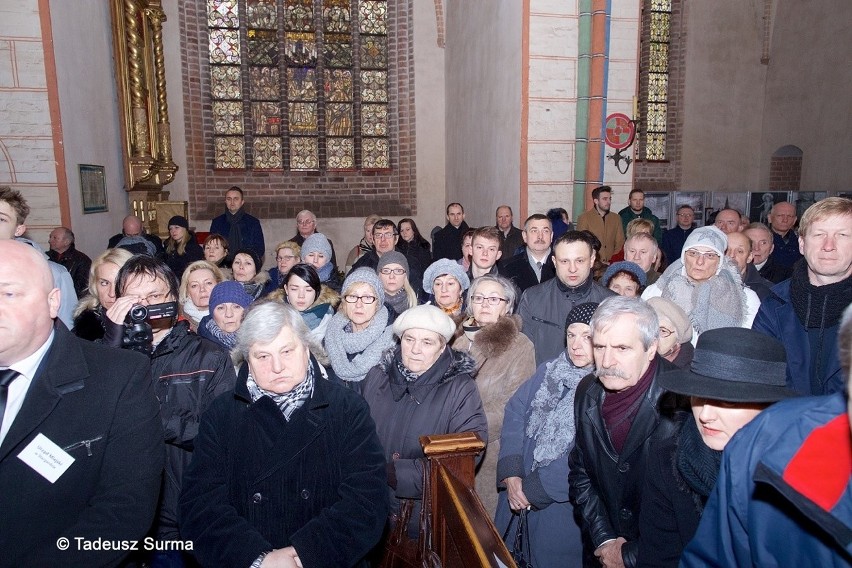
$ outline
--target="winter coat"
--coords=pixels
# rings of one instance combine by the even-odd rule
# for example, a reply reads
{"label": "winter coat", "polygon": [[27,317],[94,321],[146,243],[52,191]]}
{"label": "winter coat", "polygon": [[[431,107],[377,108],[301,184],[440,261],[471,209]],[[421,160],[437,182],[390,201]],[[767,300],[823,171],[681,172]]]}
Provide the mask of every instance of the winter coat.
{"label": "winter coat", "polygon": [[852,561],[852,446],[846,396],[836,393],[825,397],[795,399],[779,402],[762,412],[738,432],[725,448],[721,470],[714,490],[709,499],[696,534],[684,552],[681,563],[683,567],[782,566],[848,567]]}
{"label": "winter coat", "polygon": [[76,249],[73,242],[68,249],[63,253],[58,253],[52,249],[47,251],[47,255],[50,260],[65,267],[71,275],[78,298],[82,298],[88,294],[89,276],[92,261],[87,255]]}
{"label": "winter coat", "polygon": [[[535,440],[527,436],[526,431],[530,419],[532,402],[545,379],[546,365],[540,365],[533,376],[518,388],[505,407],[505,415],[501,435],[500,453],[496,471],[498,481],[514,476],[523,478],[523,492],[533,507],[527,515],[532,565],[541,567],[560,566],[571,568],[581,566],[582,548],[580,528],[574,520],[573,509],[569,501],[568,475],[569,471],[568,454],[533,471]],[[495,521],[495,525],[499,534],[503,535],[513,518],[508,502],[507,492],[501,489]],[[517,519],[505,541],[511,546],[517,525]],[[564,396],[574,396],[575,392],[565,388]]]}
{"label": "winter coat", "polygon": [[771,293],[771,288],[775,285],[761,276],[758,271],[752,263],[748,263],[746,266],[746,272],[743,278],[743,284],[752,290],[756,293],[761,302],[765,300]]}
{"label": "winter coat", "polygon": [[777,284],[789,278],[792,274],[792,267],[785,266],[777,263],[770,255],[759,270],[760,276],[773,283]]}
{"label": "winter coat", "polygon": [[[322,344],[326,330],[340,302],[340,295],[332,289],[325,285],[321,285],[319,296],[315,300],[306,311],[316,310],[320,306],[325,305],[327,308],[323,317],[319,325],[310,330],[310,336],[315,340],[318,345]],[[283,289],[278,289],[270,295],[269,299],[290,305],[286,297],[286,291]]]}
{"label": "winter coat", "polygon": [[456,350],[469,352],[476,364],[475,379],[488,423],[488,443],[482,463],[476,475],[476,490],[492,519],[497,507],[497,484],[499,480],[496,476],[497,463],[500,452],[500,439],[506,404],[515,392],[535,371],[535,358],[534,347],[527,337],[521,333],[522,321],[518,315],[502,317],[493,324],[482,327],[475,335],[473,342],[462,333],[451,346]]}
{"label": "winter coat", "polygon": [[780,265],[792,268],[795,263],[803,257],[799,245],[799,237],[795,231],[791,230],[783,237],[773,230],[773,250],[770,256],[774,261]]}
{"label": "winter coat", "polygon": [[419,243],[413,242],[410,243],[400,238],[396,246],[396,250],[406,256],[406,259],[415,258],[419,267],[421,278],[420,276],[418,288],[422,285],[422,275],[432,262],[431,246],[428,241],[423,240]]}
{"label": "winter coat", "polygon": [[[234,254],[241,248],[246,248],[254,250],[262,259],[265,255],[265,242],[262,228],[259,221],[256,217],[244,212],[238,224],[242,241],[238,247],[235,243],[230,243],[230,253],[227,258],[232,259]],[[223,213],[212,220],[210,228],[210,233],[219,234],[228,239],[230,232],[230,226],[227,213]]]}
{"label": "winter coat", "polygon": [[677,423],[668,411],[668,402],[661,401],[665,392],[656,380],[660,373],[675,370],[674,366],[657,356],[657,369],[649,389],[644,395],[621,453],[616,452],[608,435],[601,409],[606,392],[599,380],[590,374],[579,385],[575,399],[576,439],[569,461],[570,468],[569,479],[570,496],[577,515],[582,519],[584,539],[591,547],[584,553],[587,566],[600,566],[592,555],[592,551],[608,540],[623,537],[628,541],[622,546],[622,559],[627,568],[636,566],[640,528],[639,521],[642,494],[652,440],[661,440],[676,435]]}
{"label": "winter coat", "polygon": [[367,404],[355,392],[324,379],[316,359],[310,358],[314,369],[314,390],[310,399],[287,420],[271,398],[264,396],[253,403],[246,385],[247,365],[243,365],[235,390],[218,397],[204,416],[192,460],[186,474],[180,505],[182,538],[194,541],[194,554],[204,566],[249,566],[263,552],[294,545],[303,567],[362,566],[365,555],[380,539],[388,511],[384,457]]}
{"label": "winter coat", "polygon": [[652,221],[654,227],[652,236],[658,244],[662,242],[662,231],[659,218],[654,215],[650,208],[644,206],[641,212],[637,214],[628,206],[620,210],[618,214],[621,219],[623,232],[626,236],[627,230],[627,226],[631,220],[640,218]]}
{"label": "winter coat", "polygon": [[503,231],[496,227],[500,237],[501,249],[501,261],[505,262],[507,260],[513,257],[518,249],[525,246],[522,230],[515,226],[511,225],[507,236]]}
{"label": "winter coat", "polygon": [[669,264],[681,257],[682,250],[688,237],[695,228],[683,229],[680,226],[676,225],[665,231],[663,235],[660,247],[666,258],[666,260]]}
{"label": "winter coat", "polygon": [[270,279],[269,273],[265,271],[262,271],[257,273],[249,282],[239,282],[243,285],[245,292],[255,300],[256,300],[262,297],[266,288],[269,283]]}
{"label": "winter coat", "polygon": [[458,260],[462,258],[462,243],[464,234],[470,229],[466,222],[462,221],[458,228],[449,223],[433,235],[432,258],[433,262],[443,258],[447,258],[453,260]]}
{"label": "winter coat", "polygon": [[600,256],[600,260],[605,263],[609,262],[612,256],[622,248],[625,240],[623,227],[621,218],[615,212],[608,212],[603,218],[594,207],[580,215],[577,219],[577,230],[581,231],[587,230],[594,234],[601,242]]}
{"label": "winter coat", "polygon": [[105,311],[102,306],[98,305],[97,307],[90,309],[86,309],[79,313],[74,319],[74,326],[72,330],[76,336],[89,341],[96,341],[103,338],[105,331],[103,321],[105,317]]}
{"label": "winter coat", "polygon": [[586,282],[575,288],[569,288],[563,285],[559,279],[555,278],[526,290],[522,295],[517,313],[523,318],[523,332],[532,342],[535,347],[537,365],[554,358],[564,351],[566,345],[565,322],[568,314],[575,305],[590,302],[600,302],[615,293],[593,281],[590,275]]}
{"label": "winter coat", "polygon": [[[398,372],[395,361],[401,361],[400,348],[396,346],[386,351],[382,359],[358,385],[364,398],[369,405],[384,452],[385,461],[392,465],[395,487],[390,484],[388,490],[391,497],[391,512],[399,511],[399,499],[406,498],[420,500],[422,496],[422,475],[426,460],[418,438],[423,435],[474,432],[487,444],[488,438],[488,426],[481,399],[472,375],[475,370],[475,363],[469,355],[446,347],[432,367],[423,373],[413,382],[406,381]],[[409,534],[416,534],[419,520],[419,502],[409,523]]]}
{"label": "winter coat", "polygon": [[204,259],[204,253],[202,247],[198,244],[194,233],[189,232],[189,240],[187,243],[183,254],[179,255],[176,248],[171,252],[167,252],[168,238],[164,244],[164,248],[166,248],[165,259],[166,263],[172,270],[179,282],[186,268],[193,262]]}
{"label": "winter coat", "polygon": [[818,395],[844,391],[844,381],[841,373],[837,337],[840,324],[820,330],[810,330],[817,335],[817,342],[824,351],[822,373],[812,377],[812,349],[816,344],[811,343],[809,332],[801,323],[795,313],[791,299],[791,280],[786,280],[772,288],[772,294],[762,303],[752,326],[753,329],[776,339],[784,344],[787,358],[787,386],[804,395]]}
{"label": "winter coat", "polygon": [[155,349],[151,361],[151,376],[154,382],[154,390],[160,402],[160,412],[165,434],[167,462],[156,533],[163,540],[176,540],[180,538],[177,521],[177,507],[183,473],[192,456],[194,440],[198,432],[201,415],[216,397],[233,389],[236,377],[229,354],[219,346],[190,332],[187,321],[179,321]]}
{"label": "winter coat", "polygon": [[[279,289],[279,282],[280,272],[277,266],[268,270],[269,279],[266,283],[264,288],[262,292],[262,297],[268,296],[274,292]],[[286,273],[284,276],[286,277]]]}

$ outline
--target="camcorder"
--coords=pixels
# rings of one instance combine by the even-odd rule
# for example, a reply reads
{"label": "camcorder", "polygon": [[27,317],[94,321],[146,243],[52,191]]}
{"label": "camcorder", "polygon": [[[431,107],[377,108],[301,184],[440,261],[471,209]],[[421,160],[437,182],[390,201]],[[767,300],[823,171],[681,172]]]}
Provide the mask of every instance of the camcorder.
{"label": "camcorder", "polygon": [[153,331],[149,322],[167,318],[176,318],[178,311],[178,302],[167,302],[146,306],[138,304],[132,306],[125,319],[124,326],[124,334],[122,340],[122,348],[140,352],[150,356],[153,351]]}

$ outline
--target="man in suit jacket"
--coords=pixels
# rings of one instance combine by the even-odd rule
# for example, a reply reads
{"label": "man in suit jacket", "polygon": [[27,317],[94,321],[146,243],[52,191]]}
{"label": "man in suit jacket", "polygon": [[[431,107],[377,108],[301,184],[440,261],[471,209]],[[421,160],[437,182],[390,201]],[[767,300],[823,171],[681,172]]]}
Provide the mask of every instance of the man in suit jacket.
{"label": "man in suit jacket", "polygon": [[7,240],[0,243],[0,398],[0,566],[116,566],[129,550],[90,550],[93,541],[139,541],[150,528],[156,507],[164,461],[163,433],[159,417],[159,406],[149,379],[149,363],[143,355],[119,351],[74,337],[61,323],[54,324],[61,300],[44,257],[26,244]]}
{"label": "man in suit jacket", "polygon": [[532,214],[525,222],[522,237],[526,247],[522,252],[505,261],[501,269],[501,275],[511,279],[521,292],[531,287],[546,281],[556,276],[551,254],[552,228],[551,220],[547,216],[540,214]]}

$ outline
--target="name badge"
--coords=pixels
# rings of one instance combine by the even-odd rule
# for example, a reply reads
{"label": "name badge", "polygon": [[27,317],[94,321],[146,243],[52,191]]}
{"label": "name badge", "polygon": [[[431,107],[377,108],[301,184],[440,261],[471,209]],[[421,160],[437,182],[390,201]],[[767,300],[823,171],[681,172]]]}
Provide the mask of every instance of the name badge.
{"label": "name badge", "polygon": [[44,435],[40,433],[16,456],[50,482],[55,483],[73,463],[76,460]]}

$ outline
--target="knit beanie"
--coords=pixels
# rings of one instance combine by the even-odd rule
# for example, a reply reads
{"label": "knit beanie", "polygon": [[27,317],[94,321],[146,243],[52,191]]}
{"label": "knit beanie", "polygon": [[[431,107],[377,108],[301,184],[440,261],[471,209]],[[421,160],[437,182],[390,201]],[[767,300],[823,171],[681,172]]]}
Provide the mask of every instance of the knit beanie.
{"label": "knit beanie", "polygon": [[390,264],[398,264],[404,268],[407,274],[409,271],[409,266],[407,258],[401,253],[397,251],[390,251],[383,254],[380,258],[377,266],[376,273],[380,272],[382,268]]}
{"label": "knit beanie", "polygon": [[401,313],[394,322],[393,327],[393,333],[400,338],[407,329],[423,329],[435,332],[442,336],[447,342],[451,339],[455,331],[455,325],[450,317],[445,314],[440,308],[430,305],[420,305],[411,308]]}
{"label": "knit beanie", "polygon": [[328,262],[330,262],[332,257],[332,248],[327,238],[322,233],[314,233],[306,238],[301,246],[301,258],[303,263],[310,253],[317,252],[323,254]]}
{"label": "knit beanie", "polygon": [[428,267],[424,274],[423,281],[423,291],[432,294],[434,281],[440,276],[445,275],[450,275],[456,278],[461,285],[462,291],[466,291],[470,286],[470,281],[467,275],[460,265],[456,261],[448,259],[439,259]]}
{"label": "knit beanie", "polygon": [[604,287],[608,287],[610,280],[616,273],[624,271],[631,273],[637,278],[641,286],[645,286],[647,282],[647,278],[646,274],[639,265],[629,261],[620,261],[610,265],[605,272],[601,280]]}
{"label": "knit beanie", "polygon": [[179,226],[184,228],[188,230],[189,226],[188,220],[183,216],[176,215],[170,218],[167,227],[175,226]]}
{"label": "knit beanie", "polygon": [[694,229],[690,235],[688,236],[682,249],[681,259],[683,262],[685,251],[699,246],[711,249],[721,257],[725,257],[725,252],[727,248],[727,236],[721,230],[714,226],[705,226]]}
{"label": "knit beanie", "polygon": [[234,303],[246,308],[252,303],[253,299],[246,293],[242,284],[235,281],[223,281],[216,285],[212,290],[209,301],[209,310],[212,313],[218,305],[225,303]]}
{"label": "knit beanie", "polygon": [[256,273],[260,274],[263,263],[263,257],[259,256],[255,250],[247,248],[243,248],[236,251],[235,256],[239,254],[244,254],[250,256],[254,262],[255,266]]}
{"label": "knit beanie", "polygon": [[585,303],[574,306],[567,316],[565,324],[566,330],[571,324],[578,323],[582,323],[589,325],[593,315],[600,303],[592,302]]}
{"label": "knit beanie", "polygon": [[686,313],[675,303],[667,299],[660,297],[652,297],[647,300],[647,304],[656,312],[661,321],[665,319],[672,323],[678,336],[678,343],[681,344],[691,341],[693,333],[693,327]]}
{"label": "knit beanie", "polygon": [[376,294],[380,305],[384,303],[385,297],[384,289],[380,280],[376,272],[370,268],[366,267],[362,267],[351,271],[344,281],[341,290],[341,296],[345,295],[351,287],[356,284],[363,283],[367,284],[372,287]]}

